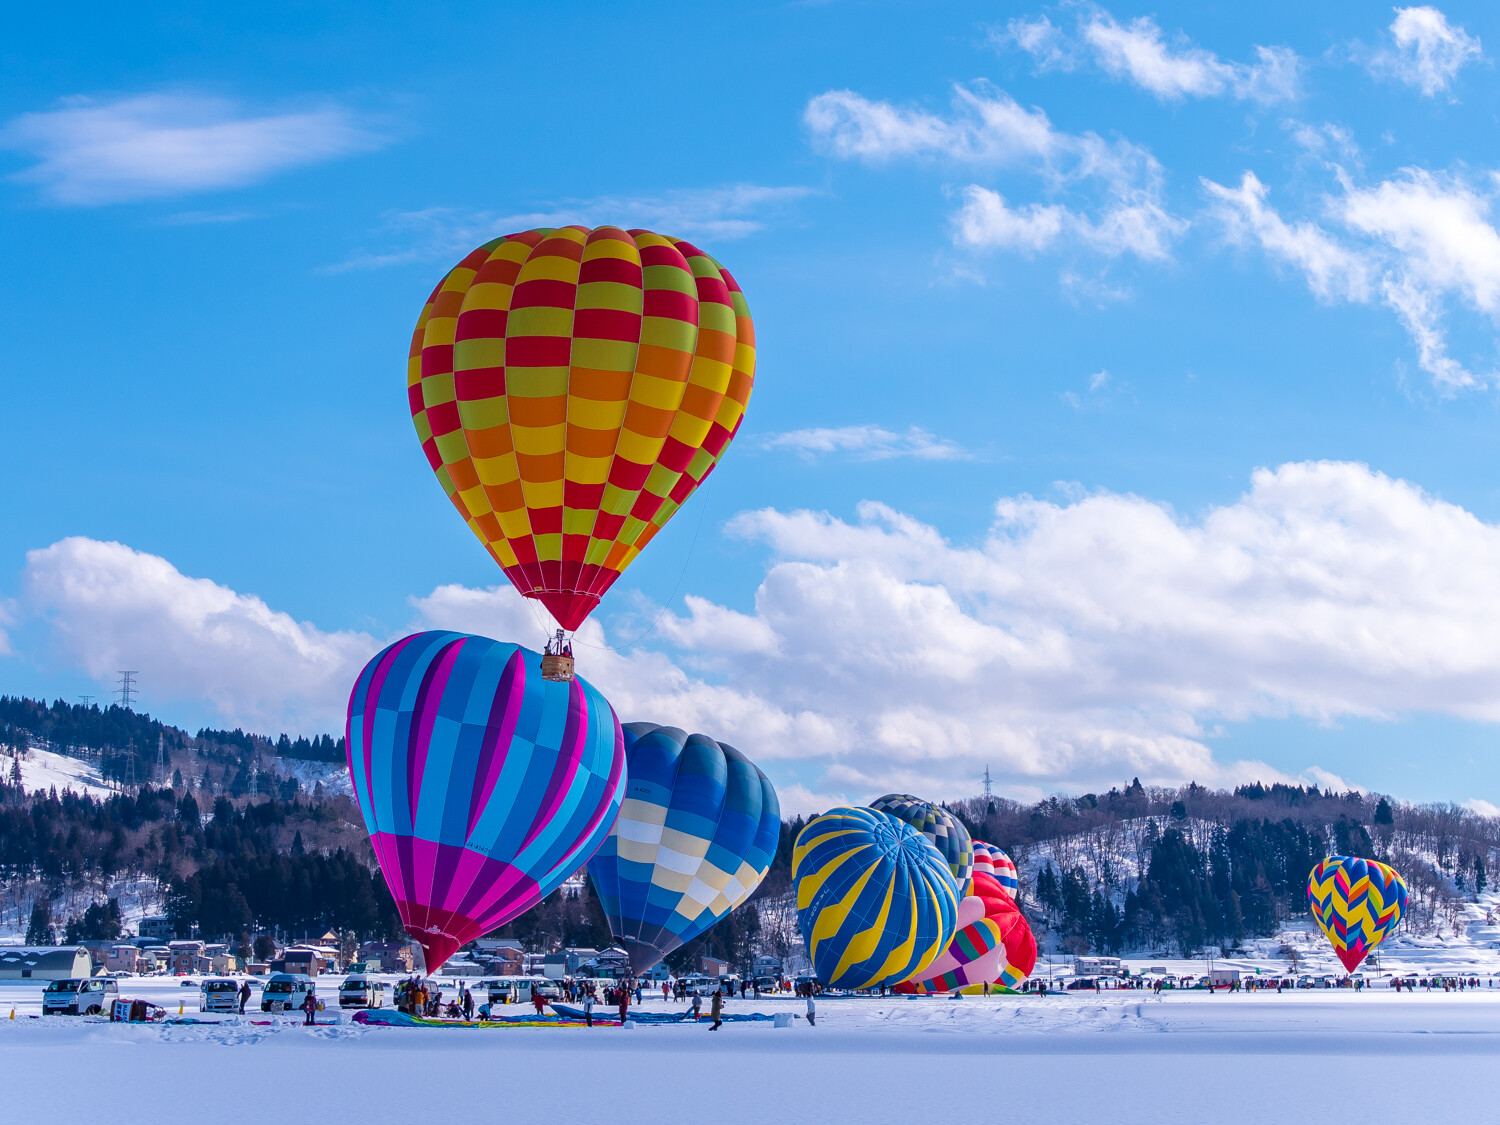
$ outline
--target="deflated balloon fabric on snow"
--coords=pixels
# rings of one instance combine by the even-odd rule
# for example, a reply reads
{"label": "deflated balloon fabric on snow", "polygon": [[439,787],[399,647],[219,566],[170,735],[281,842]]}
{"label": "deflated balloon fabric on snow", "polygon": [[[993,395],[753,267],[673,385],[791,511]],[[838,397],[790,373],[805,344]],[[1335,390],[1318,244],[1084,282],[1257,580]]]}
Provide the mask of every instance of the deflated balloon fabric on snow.
{"label": "deflated balloon fabric on snow", "polygon": [[454,632],[432,631],[403,638],[378,654],[361,672],[350,699],[347,740],[352,785],[381,869],[408,932],[424,947],[428,972],[434,972],[458,947],[492,930],[529,908],[581,867],[606,837],[620,805],[625,764],[622,734],[611,706],[587,681],[549,682],[541,678],[539,653],[511,644]]}

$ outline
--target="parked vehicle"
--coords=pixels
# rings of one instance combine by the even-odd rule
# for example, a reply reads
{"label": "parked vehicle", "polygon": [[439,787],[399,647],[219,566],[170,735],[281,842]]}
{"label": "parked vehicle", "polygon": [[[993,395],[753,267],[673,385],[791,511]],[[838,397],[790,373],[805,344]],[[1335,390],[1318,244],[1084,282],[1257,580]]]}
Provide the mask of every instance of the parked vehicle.
{"label": "parked vehicle", "polygon": [[237,1012],[239,985],[237,981],[227,978],[212,978],[203,980],[200,991],[199,1012]]}
{"label": "parked vehicle", "polygon": [[262,992],[260,1008],[263,1012],[293,1011],[299,1009],[309,993],[316,994],[315,982],[306,974],[275,973],[268,979]]}
{"label": "parked vehicle", "polygon": [[352,974],[339,987],[339,1004],[341,1008],[380,1008],[385,1006],[386,998],[386,988],[385,984],[364,974]]}
{"label": "parked vehicle", "polygon": [[45,988],[42,998],[42,1014],[96,1015],[107,1011],[112,1003],[118,996],[118,981],[108,978],[70,978],[50,982]]}
{"label": "parked vehicle", "polygon": [[516,1004],[531,1004],[534,992],[549,1002],[562,999],[561,989],[556,981],[542,977],[520,976],[506,976],[478,981],[472,988],[476,995],[483,994],[491,1005],[507,1003]]}

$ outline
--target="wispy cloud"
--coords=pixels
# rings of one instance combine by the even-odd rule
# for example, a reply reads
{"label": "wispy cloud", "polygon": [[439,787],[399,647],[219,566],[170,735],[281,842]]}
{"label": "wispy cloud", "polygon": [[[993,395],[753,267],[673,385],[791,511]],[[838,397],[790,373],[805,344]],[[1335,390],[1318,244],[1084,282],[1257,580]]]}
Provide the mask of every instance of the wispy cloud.
{"label": "wispy cloud", "polygon": [[80,97],[67,99],[55,109],[19,115],[0,128],[0,145],[35,157],[36,163],[11,178],[38,186],[46,200],[63,205],[90,206],[235,188],[258,182],[278,172],[378,147],[384,142],[347,110],[333,105],[294,113],[255,115],[236,103],[221,98],[158,94],[103,101]]}
{"label": "wispy cloud", "polygon": [[343,262],[325,268],[325,272],[373,269],[410,262],[451,258],[493,238],[522,230],[576,224],[591,226],[610,224],[628,228],[646,228],[677,236],[721,242],[744,238],[766,228],[793,204],[815,192],[809,187],[734,184],[716,188],[674,190],[651,196],[606,196],[585,200],[567,200],[529,212],[509,213],[437,207],[389,215],[379,233],[391,248],[358,252]]}
{"label": "wispy cloud", "polygon": [[810,100],[803,117],[816,145],[831,155],[878,165],[901,159],[939,159],[971,166],[1021,168],[1037,174],[1049,192],[1081,196],[1078,206],[1051,201],[1012,205],[996,190],[974,183],[961,190],[962,205],[952,217],[955,243],[968,248],[1036,253],[1067,244],[1109,255],[1133,254],[1143,258],[1165,258],[1187,223],[1169,214],[1161,199],[1162,168],[1148,150],[1123,139],[1107,140],[1092,131],[1075,134],[1057,129],[1042,109],[1023,107],[1008,94],[982,82],[954,88],[952,113],[945,115],[871,99],[851,90],[831,90]]}
{"label": "wispy cloud", "polygon": [[1074,69],[1087,57],[1108,74],[1131,82],[1164,101],[1187,97],[1230,97],[1268,104],[1295,99],[1299,94],[1301,59],[1290,48],[1256,46],[1254,63],[1226,61],[1180,35],[1169,41],[1153,18],[1144,16],[1122,23],[1102,7],[1082,5],[1075,35],[1053,24],[1046,16],[1014,18],[991,36],[997,45],[1018,48],[1033,56],[1039,70]]}
{"label": "wispy cloud", "polygon": [[1433,97],[1448,90],[1464,65],[1483,60],[1481,41],[1477,36],[1470,36],[1461,25],[1450,24],[1442,11],[1429,5],[1395,9],[1396,15],[1388,29],[1389,45],[1364,55],[1365,65],[1375,77],[1393,79],[1419,90],[1424,96]]}
{"label": "wispy cloud", "polygon": [[809,459],[841,454],[868,461],[901,458],[944,461],[972,460],[975,456],[959,444],[916,427],[898,433],[875,425],[854,425],[834,428],[812,428],[769,435],[761,438],[755,443],[758,448],[793,451]]}

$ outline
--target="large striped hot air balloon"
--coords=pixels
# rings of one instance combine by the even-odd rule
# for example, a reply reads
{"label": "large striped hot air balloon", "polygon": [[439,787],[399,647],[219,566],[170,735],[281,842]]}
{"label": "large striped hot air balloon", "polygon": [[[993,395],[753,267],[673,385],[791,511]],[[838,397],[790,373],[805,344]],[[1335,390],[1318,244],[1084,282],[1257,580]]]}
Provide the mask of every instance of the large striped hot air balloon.
{"label": "large striped hot air balloon", "polygon": [[1335,953],[1351,974],[1364,959],[1399,923],[1406,904],[1407,886],[1394,869],[1378,861],[1355,857],[1331,856],[1319,863],[1310,874],[1307,891],[1311,912],[1332,945]]}
{"label": "large striped hot air balloon", "polygon": [[795,841],[792,869],[800,928],[819,980],[832,988],[861,989],[893,984],[919,973],[946,949],[955,934],[959,894],[947,861],[925,836],[896,818],[868,808],[838,807],[808,822]]}
{"label": "large striped hot air balloon", "polygon": [[628,780],[616,825],[589,863],[589,871],[614,938],[629,953],[632,971],[641,975],[667,953],[708,929],[748,898],[770,868],[780,835],[780,808],[774,788],[762,772],[736,749],[703,735],[648,723],[634,723],[623,726]]}
{"label": "large striped hot air balloon", "polygon": [[962,895],[968,894],[970,874],[974,864],[974,850],[970,834],[963,824],[948,810],[939,805],[908,794],[887,794],[871,802],[871,807],[904,822],[924,835],[947,860]]}
{"label": "large striped hot air balloon", "polygon": [[934,993],[956,991],[975,993],[986,991],[987,984],[1015,990],[1033,970],[1038,950],[1030,927],[1001,883],[979,862],[981,853],[976,841],[976,864],[972,879],[972,894],[961,901],[959,911],[959,930],[945,952],[922,972],[896,987],[897,992]]}
{"label": "large striped hot air balloon", "polygon": [[608,834],[621,800],[625,761],[621,730],[609,703],[583,679],[550,683],[540,676],[541,655],[518,646],[460,633],[435,631],[416,634],[392,644],[369,662],[359,676],[349,702],[347,741],[352,786],[382,871],[407,931],[424,947],[428,972],[433,972],[460,946],[489,932],[535,904],[585,863]]}
{"label": "large striped hot air balloon", "polygon": [[484,244],[453,267],[429,297],[414,331],[408,367],[409,404],[423,449],[443,488],[472,530],[522,595],[539,600],[565,629],[576,629],[620,574],[712,470],[738,429],[751,392],[755,363],[754,330],[745,300],[731,274],[692,243],[648,231],[572,226],[519,232]]}
{"label": "large striped hot air balloon", "polygon": [[986,872],[994,877],[1010,898],[1016,898],[1019,891],[1019,880],[1017,868],[1006,852],[995,846],[976,839],[972,841],[974,853],[974,870]]}

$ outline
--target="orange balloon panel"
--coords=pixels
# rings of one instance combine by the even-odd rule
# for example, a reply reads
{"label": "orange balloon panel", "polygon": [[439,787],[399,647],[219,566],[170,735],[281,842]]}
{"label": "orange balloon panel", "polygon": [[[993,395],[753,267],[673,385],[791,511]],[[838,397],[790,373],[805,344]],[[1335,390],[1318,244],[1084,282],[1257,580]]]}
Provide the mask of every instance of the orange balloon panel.
{"label": "orange balloon panel", "polygon": [[645,231],[573,226],[520,232],[482,245],[453,268],[428,298],[413,336],[408,367],[408,399],[421,445],[444,490],[475,534],[521,593],[541,601],[563,627],[576,630],[613,582],[712,470],[738,429],[752,389],[755,361],[754,329],[743,295],[729,272],[689,242]]}

